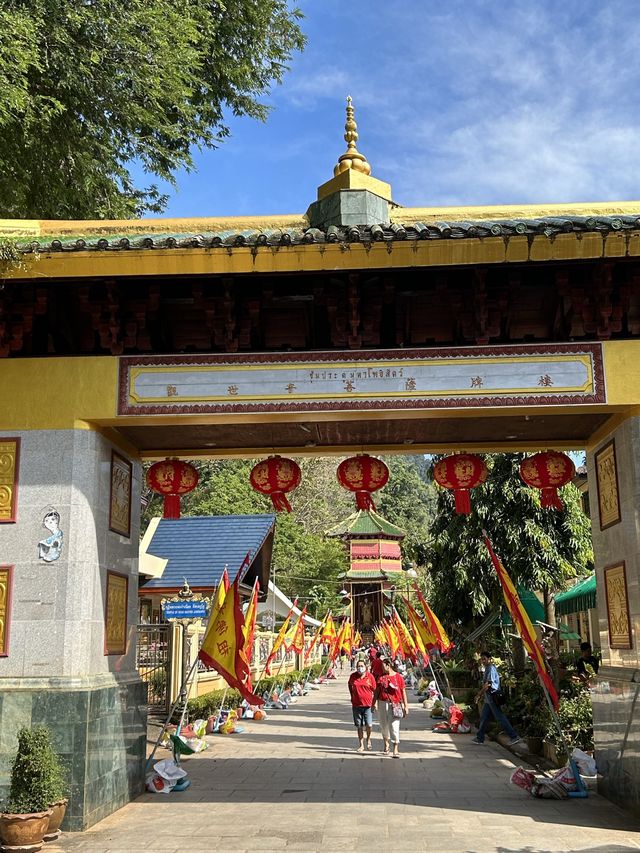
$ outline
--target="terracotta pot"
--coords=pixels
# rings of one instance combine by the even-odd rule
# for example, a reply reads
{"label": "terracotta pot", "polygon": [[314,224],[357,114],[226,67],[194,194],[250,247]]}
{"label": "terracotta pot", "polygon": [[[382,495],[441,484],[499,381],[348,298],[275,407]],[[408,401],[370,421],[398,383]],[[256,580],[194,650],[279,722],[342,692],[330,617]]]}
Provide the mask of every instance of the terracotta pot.
{"label": "terracotta pot", "polygon": [[41,850],[44,835],[47,830],[52,810],[50,809],[44,812],[28,814],[10,814],[4,813],[0,815],[0,838],[2,842],[2,853],[11,853],[11,851],[21,851],[21,853],[34,853]]}
{"label": "terracotta pot", "polygon": [[52,804],[48,827],[44,836],[44,841],[49,841],[56,840],[60,834],[60,827],[65,815],[68,802],[67,798],[58,801]]}

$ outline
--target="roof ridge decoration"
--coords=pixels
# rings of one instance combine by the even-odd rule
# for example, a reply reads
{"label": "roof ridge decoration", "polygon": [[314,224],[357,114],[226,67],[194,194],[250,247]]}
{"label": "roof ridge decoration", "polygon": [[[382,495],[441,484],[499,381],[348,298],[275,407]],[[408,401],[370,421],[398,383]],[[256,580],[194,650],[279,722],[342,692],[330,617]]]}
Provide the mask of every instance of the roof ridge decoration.
{"label": "roof ridge decoration", "polygon": [[347,143],[347,151],[339,157],[337,165],[334,168],[334,177],[350,169],[360,172],[366,175],[371,175],[371,166],[364,155],[357,150],[356,144],[359,137],[357,130],[357,125],[354,116],[355,115],[350,94],[347,98],[345,131],[344,138]]}

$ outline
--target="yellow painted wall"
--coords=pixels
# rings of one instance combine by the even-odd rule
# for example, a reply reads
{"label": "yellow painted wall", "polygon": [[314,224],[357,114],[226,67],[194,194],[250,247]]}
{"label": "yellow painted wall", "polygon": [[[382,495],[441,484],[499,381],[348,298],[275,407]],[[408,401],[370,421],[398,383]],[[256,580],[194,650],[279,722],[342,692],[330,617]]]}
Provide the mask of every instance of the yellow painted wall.
{"label": "yellow painted wall", "polygon": [[[5,359],[0,361],[0,427],[3,431],[41,429],[94,428],[108,430],[111,438],[117,437],[111,428],[121,423],[205,423],[216,421],[235,422],[308,419],[308,414],[259,414],[176,416],[146,416],[117,417],[117,394],[118,358],[106,356],[66,358]],[[628,416],[640,414],[640,340],[604,342],[603,348],[608,401],[607,405],[584,407],[590,411],[608,411],[620,421]],[[572,406],[539,408],[521,408],[522,413],[552,415],[575,410]],[[408,411],[401,413],[376,412],[375,417],[429,417],[434,415],[428,411]],[[518,407],[508,407],[491,412],[483,408],[481,416],[514,414]],[[474,410],[447,410],[447,417],[475,417]],[[361,417],[356,411],[340,415],[349,419]],[[335,418],[332,413],[323,413],[318,419]],[[612,427],[609,423],[603,430],[608,433]]]}

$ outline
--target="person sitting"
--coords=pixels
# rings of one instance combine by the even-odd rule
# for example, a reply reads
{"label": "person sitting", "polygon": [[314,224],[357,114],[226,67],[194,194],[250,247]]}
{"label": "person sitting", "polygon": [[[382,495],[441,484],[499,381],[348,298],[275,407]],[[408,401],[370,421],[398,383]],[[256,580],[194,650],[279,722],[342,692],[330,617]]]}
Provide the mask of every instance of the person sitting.
{"label": "person sitting", "polygon": [[[593,655],[591,645],[587,642],[583,642],[580,646],[581,656],[577,662],[576,668],[577,674],[581,681],[587,684],[593,675],[598,673],[599,667],[599,660]],[[593,671],[591,674],[587,669],[589,666]]]}

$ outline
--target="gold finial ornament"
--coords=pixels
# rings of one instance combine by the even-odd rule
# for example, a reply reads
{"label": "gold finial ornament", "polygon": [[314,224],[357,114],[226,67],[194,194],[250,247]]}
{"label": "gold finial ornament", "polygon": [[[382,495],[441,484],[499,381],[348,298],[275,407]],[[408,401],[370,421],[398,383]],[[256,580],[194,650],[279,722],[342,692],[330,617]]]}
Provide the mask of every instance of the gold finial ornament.
{"label": "gold finial ornament", "polygon": [[346,110],[347,119],[345,125],[345,131],[344,138],[347,143],[347,151],[339,157],[338,163],[334,168],[334,177],[349,170],[354,170],[365,175],[371,175],[371,167],[364,155],[357,151],[356,144],[358,139],[357,126],[354,117],[354,109],[352,105],[352,98],[348,95]]}

